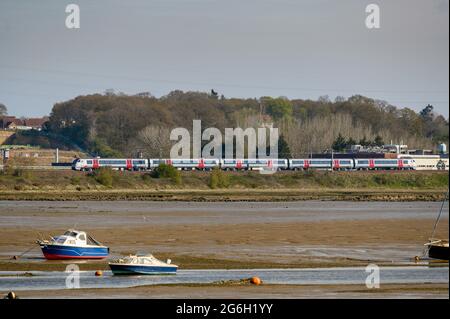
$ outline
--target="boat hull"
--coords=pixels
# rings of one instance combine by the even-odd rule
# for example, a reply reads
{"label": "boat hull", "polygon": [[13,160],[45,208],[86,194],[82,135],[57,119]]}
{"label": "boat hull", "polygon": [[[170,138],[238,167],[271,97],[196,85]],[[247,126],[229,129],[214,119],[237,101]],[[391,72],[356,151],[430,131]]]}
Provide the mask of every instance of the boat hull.
{"label": "boat hull", "polygon": [[133,265],[129,265],[109,264],[110,267],[114,275],[135,275],[139,274],[144,275],[172,275],[176,274],[177,270],[177,266],[147,266]]}
{"label": "boat hull", "polygon": [[443,260],[449,260],[449,247],[442,246],[438,245],[430,245],[428,253],[428,256],[431,258]]}
{"label": "boat hull", "polygon": [[41,245],[42,251],[46,259],[52,260],[71,259],[103,259],[109,256],[109,247],[78,247],[74,246],[54,245]]}

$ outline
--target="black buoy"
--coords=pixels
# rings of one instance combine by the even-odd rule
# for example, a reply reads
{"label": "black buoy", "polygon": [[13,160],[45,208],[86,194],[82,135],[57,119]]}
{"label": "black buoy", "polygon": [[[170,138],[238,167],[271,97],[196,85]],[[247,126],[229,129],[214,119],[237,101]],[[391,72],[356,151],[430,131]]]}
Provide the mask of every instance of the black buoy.
{"label": "black buoy", "polygon": [[3,298],[6,299],[11,299],[9,300],[15,299],[19,299],[17,295],[12,291],[11,291]]}

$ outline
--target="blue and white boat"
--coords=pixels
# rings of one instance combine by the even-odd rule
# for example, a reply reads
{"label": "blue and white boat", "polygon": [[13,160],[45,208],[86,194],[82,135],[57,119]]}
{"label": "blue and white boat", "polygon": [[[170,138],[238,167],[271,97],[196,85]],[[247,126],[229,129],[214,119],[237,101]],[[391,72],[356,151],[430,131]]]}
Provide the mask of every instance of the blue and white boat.
{"label": "blue and white boat", "polygon": [[103,259],[109,256],[109,248],[103,245],[87,234],[85,233],[87,232],[70,229],[62,235],[50,238],[52,240],[38,240],[37,242],[40,246],[45,258],[53,260],[58,259]]}
{"label": "blue and white boat", "polygon": [[148,255],[132,255],[110,262],[109,265],[114,275],[163,275],[176,274],[178,267],[177,265],[171,264],[171,260],[169,259],[165,262],[159,260],[149,253]]}

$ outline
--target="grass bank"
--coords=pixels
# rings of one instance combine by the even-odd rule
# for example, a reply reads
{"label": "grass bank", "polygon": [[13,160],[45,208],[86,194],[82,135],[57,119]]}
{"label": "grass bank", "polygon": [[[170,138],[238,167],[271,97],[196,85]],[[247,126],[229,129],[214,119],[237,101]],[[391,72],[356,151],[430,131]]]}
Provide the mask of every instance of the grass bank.
{"label": "grass bank", "polygon": [[449,178],[447,172],[397,172],[393,171],[375,172],[334,172],[320,171],[298,172],[282,172],[271,175],[260,174],[256,172],[182,172],[166,177],[148,173],[132,172],[104,171],[94,174],[71,171],[41,170],[22,170],[0,174],[0,200],[95,200],[99,199],[142,200],[183,200],[206,201],[233,200],[267,200],[274,201],[324,199],[335,200],[441,200],[448,187]]}

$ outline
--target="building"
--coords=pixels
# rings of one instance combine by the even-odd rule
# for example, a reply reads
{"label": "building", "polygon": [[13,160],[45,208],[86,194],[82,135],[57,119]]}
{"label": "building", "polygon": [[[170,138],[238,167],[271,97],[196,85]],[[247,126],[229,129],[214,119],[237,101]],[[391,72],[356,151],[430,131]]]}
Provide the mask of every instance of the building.
{"label": "building", "polygon": [[30,128],[36,130],[40,130],[42,129],[44,124],[48,121],[48,117],[45,117],[41,118],[31,118],[25,119],[23,120],[25,128],[26,127],[32,127]]}
{"label": "building", "polygon": [[0,128],[4,130],[42,130],[44,123],[48,121],[48,117],[36,118],[29,118],[21,119],[14,116],[5,116],[0,119]]}

